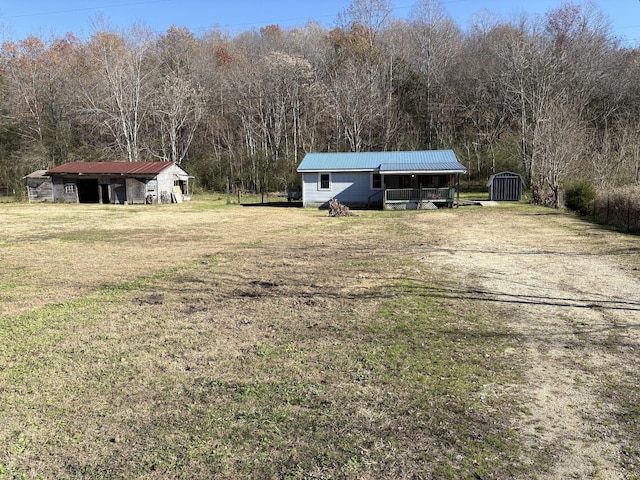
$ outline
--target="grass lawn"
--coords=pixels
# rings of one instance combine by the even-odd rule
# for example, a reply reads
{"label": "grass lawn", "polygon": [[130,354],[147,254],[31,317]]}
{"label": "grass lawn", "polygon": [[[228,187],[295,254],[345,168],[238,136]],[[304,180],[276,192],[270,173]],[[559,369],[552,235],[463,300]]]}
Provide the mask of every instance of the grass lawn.
{"label": "grass lawn", "polygon": [[225,198],[208,197],[177,205],[132,206],[3,204],[0,210],[0,421],[0,479],[29,478],[282,478],[396,479],[401,478],[527,478],[543,474],[551,459],[548,452],[530,449],[512,428],[512,420],[526,411],[524,399],[509,393],[509,386],[520,382],[524,366],[517,352],[517,340],[491,308],[472,308],[448,294],[454,280],[440,275],[420,258],[414,222],[449,222],[457,212],[360,212],[349,218],[329,218],[324,210],[228,205]]}

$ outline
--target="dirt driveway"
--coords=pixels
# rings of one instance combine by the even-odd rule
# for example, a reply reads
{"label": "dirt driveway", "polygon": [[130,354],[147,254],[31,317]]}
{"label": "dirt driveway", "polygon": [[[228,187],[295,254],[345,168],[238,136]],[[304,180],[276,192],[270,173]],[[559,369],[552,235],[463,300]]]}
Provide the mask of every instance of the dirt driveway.
{"label": "dirt driveway", "polygon": [[[640,241],[638,237],[605,231],[579,219],[551,213],[514,214],[497,207],[485,215],[463,214],[457,218],[452,217],[446,234],[424,223],[426,261],[458,276],[463,287],[462,296],[472,300],[477,307],[499,311],[519,340],[521,351],[506,351],[518,361],[524,357],[526,377],[522,385],[512,385],[511,392],[529,398],[528,411],[512,425],[533,447],[552,454],[557,461],[551,478],[591,478],[614,479],[631,478],[638,466],[637,441],[632,434],[637,431],[637,368],[640,354]],[[630,404],[636,416],[629,420],[624,411]],[[485,386],[487,395],[501,393],[492,386]],[[634,425],[621,425],[621,417]]]}

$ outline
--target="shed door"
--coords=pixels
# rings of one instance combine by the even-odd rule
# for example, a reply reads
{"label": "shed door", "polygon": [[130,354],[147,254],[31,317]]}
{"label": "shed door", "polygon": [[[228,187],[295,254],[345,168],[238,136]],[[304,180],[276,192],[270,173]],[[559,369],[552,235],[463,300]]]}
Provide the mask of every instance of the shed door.
{"label": "shed door", "polygon": [[495,184],[496,191],[495,194],[496,200],[509,201],[516,201],[520,200],[521,194],[520,181],[520,177],[502,177],[504,178],[495,179],[498,181]]}

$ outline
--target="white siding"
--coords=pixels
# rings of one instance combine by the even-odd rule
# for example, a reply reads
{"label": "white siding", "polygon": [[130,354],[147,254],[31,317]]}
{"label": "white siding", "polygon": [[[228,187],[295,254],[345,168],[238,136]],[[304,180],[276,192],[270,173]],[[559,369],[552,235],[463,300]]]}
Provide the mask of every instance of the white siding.
{"label": "white siding", "polygon": [[[346,205],[360,206],[364,206],[369,202],[369,197],[380,190],[371,190],[371,172],[331,172],[331,181],[329,190],[324,190],[320,189],[320,173],[303,173],[302,177],[303,201],[304,206],[326,206],[331,197]],[[374,198],[374,201],[381,199],[379,195]]]}
{"label": "white siding", "polygon": [[189,177],[182,168],[174,164],[162,171],[156,178],[157,182],[156,189],[158,201],[160,203],[171,203],[171,196],[174,186],[174,182],[178,180],[187,181]]}

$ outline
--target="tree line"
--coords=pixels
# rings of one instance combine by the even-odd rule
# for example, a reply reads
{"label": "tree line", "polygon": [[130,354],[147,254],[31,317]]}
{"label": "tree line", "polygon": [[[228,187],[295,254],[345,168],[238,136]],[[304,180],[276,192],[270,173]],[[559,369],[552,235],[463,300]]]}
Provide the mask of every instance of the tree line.
{"label": "tree line", "polygon": [[468,168],[468,181],[481,184],[490,174],[507,169],[522,174],[537,203],[557,206],[562,186],[573,179],[587,179],[601,189],[640,182],[640,49],[625,46],[613,33],[609,21],[593,3],[567,3],[540,16],[503,20],[486,13],[477,15],[465,30],[454,22],[437,0],[418,0],[407,19],[394,18],[388,0],[354,0],[329,29],[314,22],[288,29],[273,25],[234,34],[215,28],[198,35],[184,27],[173,27],[159,34],[140,24],[121,30],[97,21],[92,35],[83,41],[72,34],[46,39],[33,36],[3,43],[0,53],[0,185],[20,190],[25,173],[71,161],[120,161],[167,160],[179,163],[194,176],[202,189],[267,191],[282,190],[299,182],[296,168],[306,151],[377,151],[451,148]]}

